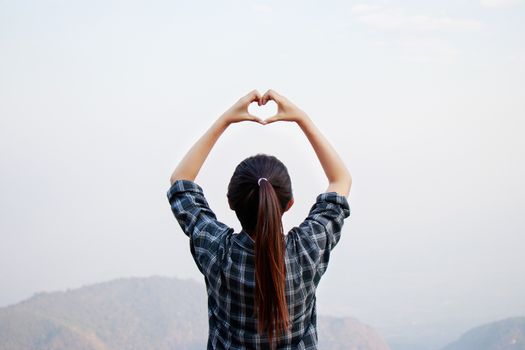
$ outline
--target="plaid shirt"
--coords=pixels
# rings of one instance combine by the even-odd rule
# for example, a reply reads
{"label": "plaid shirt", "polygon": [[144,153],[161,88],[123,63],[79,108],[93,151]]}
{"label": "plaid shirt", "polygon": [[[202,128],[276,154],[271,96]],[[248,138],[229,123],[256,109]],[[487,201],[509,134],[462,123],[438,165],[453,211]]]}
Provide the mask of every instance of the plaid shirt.
{"label": "plaid shirt", "polygon": [[[204,274],[208,298],[208,315],[209,327],[207,349],[271,349],[267,336],[257,333],[257,320],[254,316],[254,293],[255,281],[254,240],[243,230],[234,234],[234,229],[219,221],[209,206],[202,189],[197,183],[189,180],[176,180],[166,192],[172,211],[183,231],[189,238],[191,253],[200,271]],[[286,236],[285,262],[286,266],[286,297],[292,327],[291,332],[277,337],[277,349],[317,349],[316,310],[316,288],[327,267],[331,251],[339,241],[344,219],[350,215],[350,208],[346,197],[333,192],[326,192],[318,195],[307,217],[298,227],[293,227]]]}

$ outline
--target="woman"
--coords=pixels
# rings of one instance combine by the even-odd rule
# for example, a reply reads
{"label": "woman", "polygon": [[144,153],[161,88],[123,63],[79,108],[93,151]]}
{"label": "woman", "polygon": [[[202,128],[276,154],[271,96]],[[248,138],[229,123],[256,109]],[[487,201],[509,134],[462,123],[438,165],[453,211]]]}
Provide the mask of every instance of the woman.
{"label": "woman", "polygon": [[[190,238],[190,249],[197,266],[204,276],[208,295],[208,318],[209,322],[208,349],[317,349],[316,312],[316,288],[327,267],[331,251],[339,240],[344,220],[351,214],[347,199],[352,182],[350,174],[336,152],[304,112],[283,96],[270,89],[262,97],[256,89],[243,97],[219,118],[187,153],[170,177],[171,188],[166,192],[172,211],[185,234]],[[281,217],[294,203],[290,178],[286,166],[273,156],[261,154],[246,158],[236,167],[228,187],[227,195],[230,208],[235,211],[242,226],[240,233],[233,233],[234,229],[219,221],[208,205],[202,189],[194,180],[215,142],[230,124],[245,121],[257,122],[264,125],[279,121],[296,122],[306,135],[318,157],[329,182],[327,190],[318,195],[306,219],[298,226],[291,229],[285,237]],[[261,106],[271,99],[277,103],[278,109],[276,116],[262,120],[248,113],[248,105],[255,101]]]}

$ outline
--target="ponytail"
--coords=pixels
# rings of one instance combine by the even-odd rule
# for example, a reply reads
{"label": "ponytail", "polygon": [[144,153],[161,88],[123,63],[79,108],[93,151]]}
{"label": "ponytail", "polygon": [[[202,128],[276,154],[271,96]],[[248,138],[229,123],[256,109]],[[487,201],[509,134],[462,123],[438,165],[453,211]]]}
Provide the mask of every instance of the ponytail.
{"label": "ponytail", "polygon": [[282,210],[275,189],[269,181],[260,181],[258,210],[255,231],[255,267],[256,273],[255,290],[255,307],[258,319],[258,328],[260,332],[267,332],[271,343],[274,336],[285,332],[289,325],[289,318],[285,292],[286,274],[286,269],[284,257],[285,251],[285,245],[282,222]]}

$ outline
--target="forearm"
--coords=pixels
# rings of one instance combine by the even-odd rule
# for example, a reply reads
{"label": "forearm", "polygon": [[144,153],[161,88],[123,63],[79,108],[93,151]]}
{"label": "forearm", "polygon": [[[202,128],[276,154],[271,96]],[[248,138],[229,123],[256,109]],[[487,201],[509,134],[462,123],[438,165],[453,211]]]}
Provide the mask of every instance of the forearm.
{"label": "forearm", "polygon": [[348,185],[348,190],[351,183],[351,176],[344,163],[335,150],[317,127],[305,113],[304,116],[297,123],[300,127],[311,144],[321,164],[330,184],[339,184]]}
{"label": "forearm", "polygon": [[197,141],[189,150],[173,172],[170,178],[171,185],[177,180],[184,179],[194,181],[208,155],[218,139],[228,126],[229,124],[224,118],[220,117],[212,125]]}

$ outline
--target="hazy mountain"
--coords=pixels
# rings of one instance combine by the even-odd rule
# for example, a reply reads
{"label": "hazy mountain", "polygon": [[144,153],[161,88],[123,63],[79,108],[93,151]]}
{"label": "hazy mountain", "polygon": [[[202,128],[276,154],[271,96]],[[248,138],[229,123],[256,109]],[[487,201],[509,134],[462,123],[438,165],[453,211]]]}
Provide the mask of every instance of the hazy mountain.
{"label": "hazy mountain", "polygon": [[443,350],[525,350],[525,317],[516,317],[502,320],[477,327],[470,330],[464,334],[456,341],[443,348]]}
{"label": "hazy mountain", "polygon": [[[205,286],[194,281],[154,276],[146,278],[124,278],[60,292],[38,293],[29,299],[0,309],[0,350],[32,350],[36,349],[57,350],[106,350],[129,349],[145,350],[150,349],[160,350],[167,349],[205,349],[208,329]],[[320,349],[388,350],[386,343],[372,328],[352,318],[337,318],[322,316],[318,318],[319,332]]]}
{"label": "hazy mountain", "polygon": [[353,318],[340,318],[325,316],[318,317],[318,327],[319,349],[342,350],[388,350],[390,349],[386,342],[379,335],[374,329]]}

